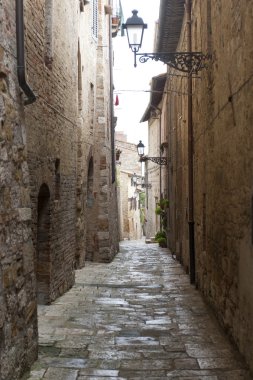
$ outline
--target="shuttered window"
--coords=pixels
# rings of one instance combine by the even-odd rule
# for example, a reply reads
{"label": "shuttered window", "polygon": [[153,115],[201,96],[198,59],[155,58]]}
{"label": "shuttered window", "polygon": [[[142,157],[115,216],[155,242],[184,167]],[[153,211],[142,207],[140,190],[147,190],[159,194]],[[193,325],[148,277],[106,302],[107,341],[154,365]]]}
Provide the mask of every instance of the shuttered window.
{"label": "shuttered window", "polygon": [[92,13],[93,11],[92,18],[92,33],[94,38],[97,39],[98,37],[98,0],[92,0]]}

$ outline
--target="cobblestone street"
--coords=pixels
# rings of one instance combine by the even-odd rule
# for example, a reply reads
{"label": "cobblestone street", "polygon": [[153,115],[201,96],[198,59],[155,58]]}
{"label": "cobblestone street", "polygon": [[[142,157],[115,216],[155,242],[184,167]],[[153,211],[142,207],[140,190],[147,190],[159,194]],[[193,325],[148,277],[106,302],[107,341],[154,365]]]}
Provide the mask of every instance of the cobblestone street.
{"label": "cobblestone street", "polygon": [[173,259],[166,249],[161,249],[155,244],[146,244],[142,241],[126,241],[121,244],[121,251],[111,264],[87,263],[85,268],[76,272],[76,284],[72,289],[49,306],[39,306],[39,359],[34,364],[30,373],[25,375],[24,379],[35,380],[43,379],[47,380],[128,379],[229,380],[252,379],[237,352],[223,333],[208,307],[203,302],[200,292],[189,283],[189,276],[185,274],[180,264]]}

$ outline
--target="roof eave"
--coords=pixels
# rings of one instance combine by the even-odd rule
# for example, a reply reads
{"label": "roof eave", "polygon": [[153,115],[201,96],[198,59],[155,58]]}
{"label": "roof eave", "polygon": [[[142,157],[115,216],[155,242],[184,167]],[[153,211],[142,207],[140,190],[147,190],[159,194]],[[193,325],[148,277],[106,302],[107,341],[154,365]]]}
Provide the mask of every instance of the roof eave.
{"label": "roof eave", "polygon": [[164,73],[159,75],[152,78],[151,86],[150,101],[140,121],[140,122],[144,122],[149,120],[151,115],[151,111],[157,107],[161,101],[164,93],[164,89],[166,81],[167,75],[168,74]]}
{"label": "roof eave", "polygon": [[180,37],[184,15],[184,8],[185,0],[161,0],[160,4],[159,17],[159,23],[156,44],[156,52],[172,52],[176,51],[177,47]]}

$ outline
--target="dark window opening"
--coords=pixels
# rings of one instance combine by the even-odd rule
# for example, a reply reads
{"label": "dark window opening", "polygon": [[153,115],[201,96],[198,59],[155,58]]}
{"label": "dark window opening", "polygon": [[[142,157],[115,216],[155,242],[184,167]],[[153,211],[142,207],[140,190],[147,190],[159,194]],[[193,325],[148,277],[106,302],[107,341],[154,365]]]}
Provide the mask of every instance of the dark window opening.
{"label": "dark window opening", "polygon": [[206,249],[206,195],[204,192],[203,197],[203,201],[202,218],[202,248],[204,252]]}
{"label": "dark window opening", "polygon": [[44,51],[44,62],[47,68],[51,70],[52,69],[53,57],[53,0],[45,0],[45,17],[44,38],[44,42],[45,46]]}
{"label": "dark window opening", "polygon": [[55,161],[55,200],[59,200],[60,198],[60,184],[61,180],[60,175],[60,159],[57,158]]}
{"label": "dark window opening", "polygon": [[80,112],[82,109],[82,65],[81,58],[80,45],[80,41],[78,41],[78,107]]}

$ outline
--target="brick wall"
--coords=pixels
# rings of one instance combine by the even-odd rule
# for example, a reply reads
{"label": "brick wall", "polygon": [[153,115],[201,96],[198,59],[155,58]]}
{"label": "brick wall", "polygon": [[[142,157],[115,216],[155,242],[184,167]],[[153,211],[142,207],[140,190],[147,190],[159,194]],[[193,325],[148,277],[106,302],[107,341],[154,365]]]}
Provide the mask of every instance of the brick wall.
{"label": "brick wall", "polygon": [[[76,238],[76,194],[77,116],[77,51],[78,47],[76,18],[78,14],[78,2],[73,6],[68,1],[58,2],[47,1],[43,2],[26,1],[24,12],[26,29],[27,73],[30,84],[37,96],[37,102],[25,108],[25,121],[27,129],[28,164],[30,172],[31,197],[33,212],[33,234],[34,246],[36,251],[35,260],[39,277],[45,279],[44,283],[38,282],[45,292],[49,292],[43,297],[39,297],[42,303],[50,302],[60,295],[73,285],[74,276]],[[48,189],[49,202],[47,216],[47,241],[41,242],[37,240],[37,234],[41,234],[39,221],[41,216],[38,207],[38,198],[40,191],[45,184]]]}
{"label": "brick wall", "polygon": [[[106,14],[104,7],[108,2],[100,0],[98,4],[98,35],[95,39],[91,32],[92,8],[91,4],[84,7],[84,11],[81,15],[79,28],[80,42],[81,73],[82,100],[79,109],[79,130],[80,142],[78,154],[78,195],[80,207],[78,211],[78,229],[80,237],[77,241],[83,264],[84,259],[103,262],[111,261],[118,250],[117,196],[116,185],[113,181],[113,165],[114,156],[112,150],[113,137],[112,132],[113,117],[112,102],[112,81],[111,68],[112,60],[111,41],[109,32],[110,28],[110,15]],[[90,179],[87,169],[92,161],[92,167]],[[80,189],[83,189],[85,195],[83,199]]]}
{"label": "brick wall", "polygon": [[97,40],[91,34],[91,4],[85,5],[82,13],[78,2],[60,1],[24,1],[26,68],[27,80],[37,97],[36,103],[24,106],[25,97],[17,82],[15,2],[11,3],[4,0],[1,4],[0,47],[0,108],[1,128],[0,141],[1,145],[0,158],[0,239],[1,245],[0,286],[0,378],[7,380],[18,379],[37,357],[37,303],[49,303],[70,288],[74,282],[74,268],[84,266],[86,253],[89,249],[93,260],[110,262],[118,250],[118,233],[116,185],[113,181],[112,126],[113,115],[111,103],[112,81],[110,74],[111,57],[109,35],[110,18],[104,12],[104,1],[99,1],[99,32]]}

